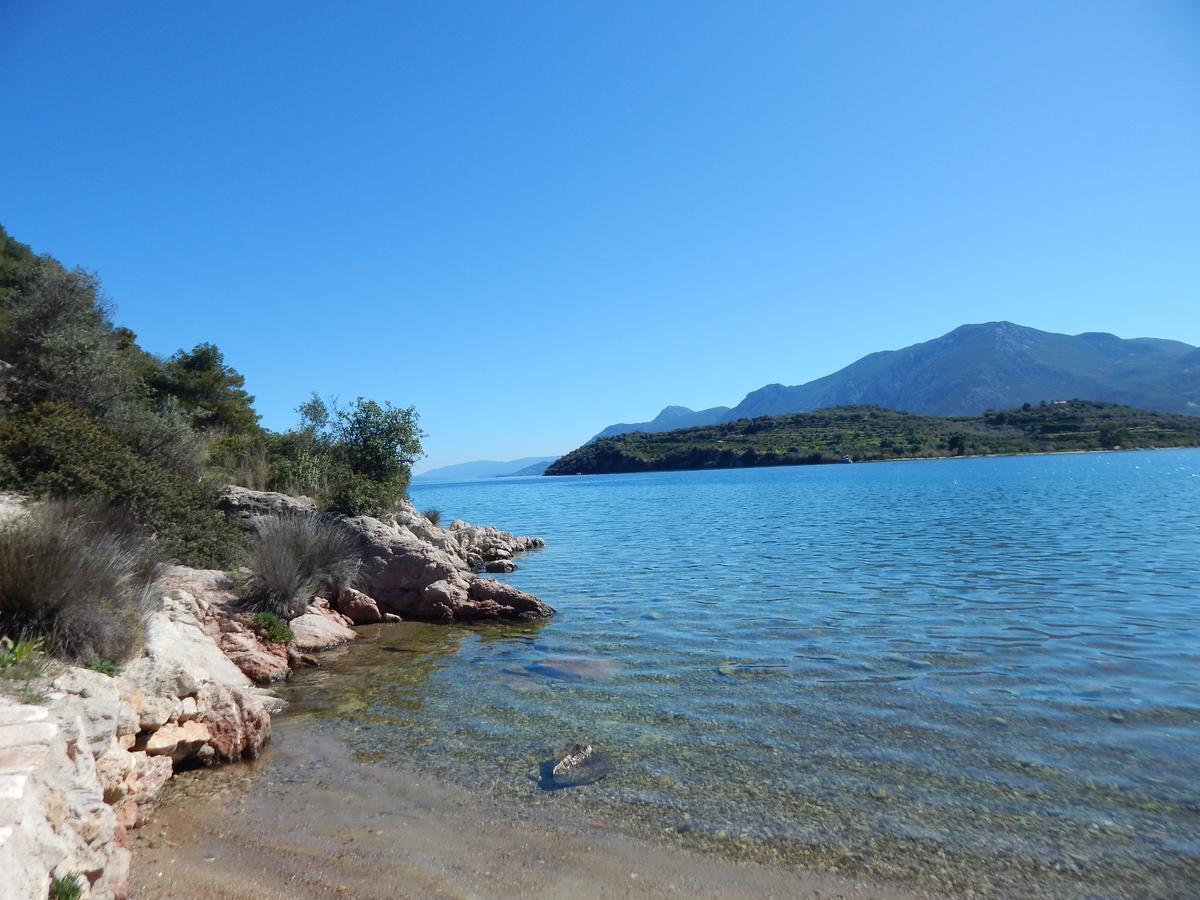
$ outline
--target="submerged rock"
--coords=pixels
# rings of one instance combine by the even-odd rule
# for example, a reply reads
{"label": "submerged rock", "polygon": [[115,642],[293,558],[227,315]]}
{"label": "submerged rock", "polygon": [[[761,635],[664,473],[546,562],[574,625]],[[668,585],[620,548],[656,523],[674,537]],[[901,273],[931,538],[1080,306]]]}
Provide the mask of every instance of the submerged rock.
{"label": "submerged rock", "polygon": [[592,784],[604,778],[610,772],[610,765],[607,759],[596,751],[592,745],[573,744],[562,753],[541,763],[537,768],[531,772],[531,776],[541,789],[549,791]]}
{"label": "submerged rock", "polygon": [[512,674],[546,677],[560,680],[602,682],[610,680],[617,671],[617,665],[606,660],[578,657],[550,657],[521,667],[505,670]]}

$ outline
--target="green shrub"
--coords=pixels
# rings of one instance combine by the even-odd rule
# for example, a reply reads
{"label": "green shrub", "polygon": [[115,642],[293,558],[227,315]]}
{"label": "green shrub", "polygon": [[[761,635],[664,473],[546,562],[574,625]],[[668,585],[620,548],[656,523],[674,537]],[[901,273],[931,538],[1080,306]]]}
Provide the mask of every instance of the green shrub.
{"label": "green shrub", "polygon": [[79,270],[70,272],[50,258],[40,257],[26,262],[12,277],[10,289],[3,298],[4,329],[0,329],[0,358],[13,365],[19,375],[8,384],[10,400],[22,408],[46,400],[61,400],[102,417],[116,404],[147,399],[147,389],[126,362],[95,276]]}
{"label": "green shrub", "polygon": [[104,659],[91,659],[84,663],[85,667],[93,671],[113,677],[117,676],[120,672],[120,665],[112,660]]}
{"label": "green shrub", "polygon": [[336,481],[324,498],[323,508],[348,516],[379,516],[393,507],[404,491],[404,487],[393,483],[375,481],[366,475],[351,473]]}
{"label": "green shrub", "polygon": [[440,526],[442,518],[440,510],[431,507],[422,513],[434,526]]}
{"label": "green shrub", "polygon": [[267,437],[262,434],[244,434],[213,432],[210,439],[209,470],[223,482],[256,490],[269,490],[271,481],[271,458]]}
{"label": "green shrub", "polygon": [[74,872],[62,876],[54,877],[51,881],[49,888],[48,900],[80,900],[83,896],[84,884],[82,876],[78,873]]}
{"label": "green shrub", "polygon": [[0,467],[1,486],[18,488],[43,497],[76,497],[126,508],[135,518],[155,531],[166,554],[185,564],[203,567],[225,567],[240,557],[244,547],[245,529],[238,521],[226,517],[216,508],[220,490],[217,484],[197,476],[181,478],[121,442],[107,425],[66,403],[48,402],[35,405],[29,411],[0,419],[0,454],[7,463]]}
{"label": "green shrub", "polygon": [[14,639],[6,636],[0,638],[0,676],[26,681],[39,677],[46,672],[48,661],[43,651],[44,639],[39,637],[31,639],[22,638]]}
{"label": "green shrub", "polygon": [[147,380],[156,395],[174,397],[188,413],[197,429],[217,428],[230,433],[258,433],[258,415],[253,408],[253,397],[244,390],[245,378],[225,362],[222,352],[212,343],[202,343],[187,351],[180,350],[150,373]]}
{"label": "green shrub", "polygon": [[40,638],[53,655],[74,660],[124,660],[140,647],[144,617],[150,607],[154,585],[162,569],[161,551],[147,533],[118,511],[63,502],[45,502],[0,527],[0,633]]}
{"label": "green shrub", "polygon": [[294,635],[287,623],[276,614],[264,611],[257,614],[254,619],[255,625],[261,636],[271,642],[287,644],[292,642]]}
{"label": "green shrub", "polygon": [[407,488],[411,464],[422,451],[416,412],[412,407],[398,408],[359,397],[347,408],[325,403],[315,395],[299,409],[301,420],[299,426],[286,434],[270,436],[271,488],[289,493],[302,493],[316,498],[321,508],[349,515],[382,515],[391,509]]}
{"label": "green shrub", "polygon": [[251,570],[246,599],[251,607],[289,620],[302,613],[308,601],[315,592],[322,591],[334,594],[354,583],[361,560],[356,536],[333,518],[319,515],[291,514],[258,519],[249,542],[246,565]]}

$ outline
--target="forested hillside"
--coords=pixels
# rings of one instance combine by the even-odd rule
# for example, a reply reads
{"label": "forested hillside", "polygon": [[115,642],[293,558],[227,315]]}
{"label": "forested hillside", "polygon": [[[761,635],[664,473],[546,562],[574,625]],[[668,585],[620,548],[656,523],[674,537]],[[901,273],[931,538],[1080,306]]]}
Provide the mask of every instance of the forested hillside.
{"label": "forested hillside", "polygon": [[1097,402],[1076,400],[1028,405],[1004,412],[989,411],[980,416],[935,417],[865,406],[831,408],[808,413],[764,417],[660,433],[635,432],[596,440],[565,455],[546,470],[546,475],[561,475],[813,464],[890,459],[1146,447],[1200,446],[1200,417],[1175,415]]}

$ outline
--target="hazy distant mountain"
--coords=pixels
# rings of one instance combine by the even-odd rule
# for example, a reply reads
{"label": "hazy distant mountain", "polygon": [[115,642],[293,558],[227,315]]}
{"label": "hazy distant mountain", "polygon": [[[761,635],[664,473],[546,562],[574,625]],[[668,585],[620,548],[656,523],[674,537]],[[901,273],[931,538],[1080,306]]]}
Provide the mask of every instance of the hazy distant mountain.
{"label": "hazy distant mountain", "polygon": [[518,470],[507,474],[513,476],[539,476],[543,474],[548,466],[555,460],[555,457],[546,457]]}
{"label": "hazy distant mountain", "polygon": [[413,482],[436,481],[450,481],[519,475],[541,475],[544,469],[557,458],[549,455],[548,457],[529,457],[506,461],[481,460],[461,463],[432,469],[413,477]]}
{"label": "hazy distant mountain", "polygon": [[723,420],[731,408],[720,406],[698,411],[682,406],[667,406],[652,421],[639,423],[622,423],[608,426],[590,440],[636,431],[659,432],[695,426],[714,424]]}
{"label": "hazy distant mountain", "polygon": [[[1121,339],[1112,334],[1092,332],[1072,336],[1042,331],[1006,322],[962,326],[936,339],[897,350],[871,354],[832,374],[796,387],[773,383],[748,394],[736,407],[710,419],[660,425],[659,418],[681,407],[669,407],[654,422],[635,425],[614,425],[601,431],[597,438],[637,430],[659,432],[674,428],[849,405],[863,404],[934,415],[976,415],[987,409],[1004,409],[1040,401],[1075,398],[1116,403],[1167,412],[1200,414],[1200,349],[1178,341],[1149,338]],[[702,416],[722,409],[718,407],[691,415]]]}

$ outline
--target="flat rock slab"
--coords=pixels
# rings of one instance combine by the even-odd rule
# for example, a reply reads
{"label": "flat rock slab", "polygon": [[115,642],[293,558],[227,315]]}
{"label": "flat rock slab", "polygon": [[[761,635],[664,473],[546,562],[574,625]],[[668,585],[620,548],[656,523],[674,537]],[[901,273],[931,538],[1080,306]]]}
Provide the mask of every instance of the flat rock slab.
{"label": "flat rock slab", "polygon": [[351,628],[332,618],[318,612],[310,612],[291,620],[289,624],[294,636],[294,647],[303,652],[313,652],[332,648],[354,639],[357,635]]}

